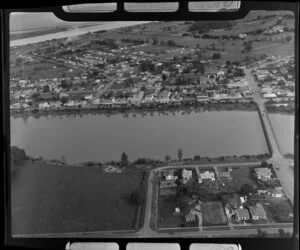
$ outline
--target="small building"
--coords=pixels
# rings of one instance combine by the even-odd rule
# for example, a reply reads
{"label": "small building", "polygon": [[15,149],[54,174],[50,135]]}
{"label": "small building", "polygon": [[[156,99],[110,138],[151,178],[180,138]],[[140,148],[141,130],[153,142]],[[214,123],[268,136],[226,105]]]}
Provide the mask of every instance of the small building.
{"label": "small building", "polygon": [[180,208],[179,207],[175,207],[174,213],[175,215],[179,215],[180,213]]}
{"label": "small building", "polygon": [[214,172],[210,171],[205,171],[204,173],[200,173],[200,175],[198,179],[198,182],[201,183],[203,182],[201,181],[205,179],[208,180],[215,181],[215,176]]}
{"label": "small building", "polygon": [[182,177],[183,183],[185,183],[192,178],[192,170],[188,170],[184,169],[182,171]]}
{"label": "small building", "polygon": [[246,39],[247,38],[247,34],[242,34],[242,33],[238,35],[239,39]]}
{"label": "small building", "polygon": [[176,180],[178,177],[174,175],[175,170],[174,172],[174,170],[169,170],[165,172],[164,173],[165,179],[168,181]]}
{"label": "small building", "polygon": [[258,189],[257,192],[259,195],[268,193],[268,189]]}
{"label": "small building", "polygon": [[265,180],[270,179],[272,174],[270,169],[268,168],[255,168],[255,171],[258,179],[263,180]]}
{"label": "small building", "polygon": [[245,221],[250,219],[250,215],[248,210],[243,208],[238,208],[236,211],[236,217],[237,221]]}
{"label": "small building", "polygon": [[194,210],[192,208],[189,213],[186,215],[185,216],[185,221],[188,222],[195,222],[196,220],[196,215]]}
{"label": "small building", "polygon": [[261,206],[250,206],[249,210],[253,220],[267,219],[267,216],[263,206],[259,205]]}

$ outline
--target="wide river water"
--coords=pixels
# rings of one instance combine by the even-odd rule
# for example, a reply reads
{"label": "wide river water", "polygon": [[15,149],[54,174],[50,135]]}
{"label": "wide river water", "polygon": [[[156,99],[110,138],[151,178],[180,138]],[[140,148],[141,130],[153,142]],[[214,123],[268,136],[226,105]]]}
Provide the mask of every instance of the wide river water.
{"label": "wide river water", "polygon": [[164,159],[166,155],[176,158],[178,149],[181,148],[183,152],[183,158],[192,157],[197,154],[211,157],[231,155],[241,155],[246,154],[250,155],[266,153],[268,150],[259,117],[257,112],[232,111],[214,112],[183,114],[179,113],[164,115],[155,112],[152,117],[149,113],[144,117],[140,115],[125,117],[121,115],[113,115],[109,117],[105,115],[84,115],[75,117],[65,116],[34,118],[30,117],[25,120],[21,118],[11,118],[11,144],[22,148],[31,156],[37,157],[41,156],[50,159],[62,159],[63,155],[68,162],[98,161],[119,160],[122,152],[126,152],[130,160],[142,157]]}
{"label": "wide river water", "polygon": [[85,34],[89,32],[94,32],[102,30],[107,30],[130,26],[140,24],[147,23],[148,21],[127,21],[119,22],[121,21],[117,21],[113,22],[103,22],[102,24],[85,27],[75,28],[66,31],[53,33],[21,39],[15,40],[10,41],[10,46],[19,46],[41,42],[54,39],[59,39],[67,37],[72,37],[81,35]]}

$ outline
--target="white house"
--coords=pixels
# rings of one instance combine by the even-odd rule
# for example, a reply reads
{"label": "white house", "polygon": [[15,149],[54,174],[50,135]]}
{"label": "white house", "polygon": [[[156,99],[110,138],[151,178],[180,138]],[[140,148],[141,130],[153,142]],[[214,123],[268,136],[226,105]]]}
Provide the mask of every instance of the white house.
{"label": "white house", "polygon": [[203,178],[204,179],[208,179],[212,181],[215,181],[215,176],[214,172],[208,171],[203,172],[205,173],[200,173],[200,175],[198,179],[198,183],[202,183]]}
{"label": "white house", "polygon": [[87,94],[84,98],[86,99],[84,100],[91,100],[93,98],[92,94],[88,95]]}
{"label": "white house", "polygon": [[43,109],[48,108],[50,107],[49,103],[45,102],[43,103],[39,103],[39,109]]}
{"label": "white house", "polygon": [[255,171],[258,179],[262,179],[262,180],[266,179],[270,179],[272,174],[270,169],[268,168],[255,168]]}

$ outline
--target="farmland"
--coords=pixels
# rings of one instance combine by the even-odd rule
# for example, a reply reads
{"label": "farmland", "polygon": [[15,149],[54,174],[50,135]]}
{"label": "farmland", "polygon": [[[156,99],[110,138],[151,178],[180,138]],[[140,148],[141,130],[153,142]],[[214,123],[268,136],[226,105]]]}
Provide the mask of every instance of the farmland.
{"label": "farmland", "polygon": [[31,163],[23,166],[12,179],[11,195],[12,199],[12,233],[14,234],[80,232],[110,230],[128,230],[132,228],[137,207],[129,202],[129,198],[132,191],[140,186],[142,176],[142,172],[116,174],[104,174],[101,167],[65,167],[43,164]]}

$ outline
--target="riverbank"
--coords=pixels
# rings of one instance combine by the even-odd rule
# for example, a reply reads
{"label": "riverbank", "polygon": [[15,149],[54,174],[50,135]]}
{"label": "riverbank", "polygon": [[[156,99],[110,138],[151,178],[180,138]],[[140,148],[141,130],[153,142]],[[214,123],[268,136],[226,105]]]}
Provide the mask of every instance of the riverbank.
{"label": "riverbank", "polygon": [[185,158],[181,160],[160,160],[148,158],[140,158],[134,161],[124,164],[123,162],[119,161],[95,162],[97,161],[84,162],[73,164],[67,163],[62,160],[54,159],[49,160],[42,157],[36,158],[28,156],[27,163],[38,164],[43,164],[55,166],[66,167],[99,167],[103,169],[103,172],[107,172],[104,170],[109,166],[113,166],[120,170],[115,173],[126,172],[132,172],[150,170],[157,167],[166,166],[183,165],[197,165],[217,164],[236,163],[259,162],[264,161],[271,157],[269,153],[264,154],[252,155],[245,155],[237,156],[235,155],[231,156],[209,157],[202,157],[197,155],[192,158]]}
{"label": "riverbank", "polygon": [[279,114],[295,115],[295,103],[293,102],[290,102],[286,103],[265,103],[265,106],[268,113]]}
{"label": "riverbank", "polygon": [[58,116],[70,116],[93,115],[107,115],[107,116],[123,114],[125,118],[130,115],[134,116],[139,115],[144,116],[148,114],[152,115],[157,112],[164,115],[175,114],[175,112],[182,112],[182,114],[188,114],[192,112],[197,113],[203,112],[218,111],[257,111],[257,107],[256,103],[242,103],[232,104],[234,103],[226,104],[204,104],[195,103],[197,104],[187,105],[173,106],[167,105],[139,107],[112,107],[90,108],[86,109],[80,108],[56,109],[40,110],[36,109],[30,110],[10,110],[10,118],[26,118],[30,117],[37,118],[51,116],[55,117]]}

